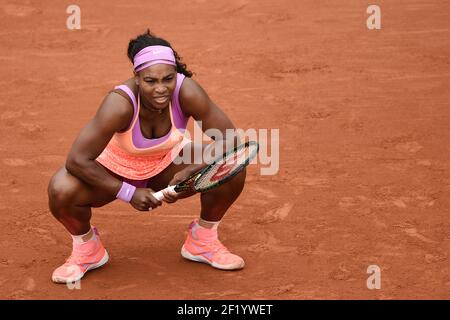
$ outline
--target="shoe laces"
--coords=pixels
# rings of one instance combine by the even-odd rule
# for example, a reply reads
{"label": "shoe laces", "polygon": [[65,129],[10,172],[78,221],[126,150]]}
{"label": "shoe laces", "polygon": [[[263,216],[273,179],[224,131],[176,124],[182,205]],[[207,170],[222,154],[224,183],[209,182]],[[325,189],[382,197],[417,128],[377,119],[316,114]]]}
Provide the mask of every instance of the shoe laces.
{"label": "shoe laces", "polygon": [[212,252],[217,253],[230,253],[228,249],[217,239],[213,240],[210,245],[212,248]]}
{"label": "shoe laces", "polygon": [[66,259],[66,263],[74,263],[79,265],[85,263],[85,259],[84,258],[90,254],[88,253],[76,250],[73,250],[71,254],[67,260]]}
{"label": "shoe laces", "polygon": [[76,252],[72,252],[72,253],[66,261],[66,264],[75,264],[79,265],[83,263],[81,254]]}

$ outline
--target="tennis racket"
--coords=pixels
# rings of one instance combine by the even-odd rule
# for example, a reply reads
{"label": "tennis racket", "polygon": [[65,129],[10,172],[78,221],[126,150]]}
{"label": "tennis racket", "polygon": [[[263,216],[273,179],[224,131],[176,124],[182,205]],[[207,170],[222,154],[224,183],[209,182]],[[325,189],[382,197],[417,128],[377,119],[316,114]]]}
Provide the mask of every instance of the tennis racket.
{"label": "tennis racket", "polygon": [[218,158],[213,163],[193,174],[183,181],[178,184],[173,186],[169,186],[163,190],[154,193],[153,196],[160,201],[164,198],[163,191],[167,191],[171,193],[177,193],[188,190],[194,190],[197,192],[205,192],[221,185],[225,183],[244,169],[255,157],[259,149],[258,143],[254,141],[248,141],[228,151]]}

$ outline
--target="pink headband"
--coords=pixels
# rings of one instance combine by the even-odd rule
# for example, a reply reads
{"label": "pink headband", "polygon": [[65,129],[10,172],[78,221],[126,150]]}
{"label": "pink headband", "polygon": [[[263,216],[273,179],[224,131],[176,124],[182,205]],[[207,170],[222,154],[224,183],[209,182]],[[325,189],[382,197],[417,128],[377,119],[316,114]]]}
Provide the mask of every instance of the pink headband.
{"label": "pink headband", "polygon": [[142,70],[155,64],[161,63],[176,66],[176,62],[174,54],[171,48],[164,46],[156,45],[154,46],[150,46],[146,47],[137,53],[134,58],[134,70],[137,72]]}

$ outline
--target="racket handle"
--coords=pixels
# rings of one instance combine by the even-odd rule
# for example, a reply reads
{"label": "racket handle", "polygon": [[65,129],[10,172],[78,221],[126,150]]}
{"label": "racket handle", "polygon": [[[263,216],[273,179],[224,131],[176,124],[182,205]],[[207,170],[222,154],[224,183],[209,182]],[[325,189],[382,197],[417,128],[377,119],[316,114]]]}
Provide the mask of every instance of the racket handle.
{"label": "racket handle", "polygon": [[175,190],[175,186],[169,186],[164,189],[153,194],[153,195],[156,199],[160,201],[164,198],[163,191],[166,191],[170,193],[176,194]]}

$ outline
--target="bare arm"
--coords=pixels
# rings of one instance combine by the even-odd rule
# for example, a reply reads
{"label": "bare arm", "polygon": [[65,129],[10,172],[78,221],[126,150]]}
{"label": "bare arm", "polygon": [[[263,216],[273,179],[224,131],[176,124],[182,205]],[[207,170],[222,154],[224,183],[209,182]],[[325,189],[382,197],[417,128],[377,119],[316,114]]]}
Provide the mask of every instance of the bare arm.
{"label": "bare arm", "polygon": [[221,132],[221,137],[210,137],[215,140],[214,144],[219,143],[223,144],[223,151],[238,143],[238,137],[233,134],[231,141],[226,141],[226,129],[235,129],[235,127],[230,119],[209,97],[203,88],[196,82],[190,78],[186,78],[183,83],[180,93],[180,101],[184,112],[188,115],[193,117],[197,121],[202,121],[202,127],[203,131],[210,129],[215,129]]}
{"label": "bare arm", "polygon": [[95,116],[82,130],[72,146],[66,161],[66,168],[68,172],[90,185],[103,189],[112,195],[116,195],[120,189],[122,182],[116,178],[112,176],[99,164],[95,160],[104,149],[115,133],[127,127],[132,120],[133,112],[127,99],[119,94],[113,92],[107,95],[98,110]]}
{"label": "bare arm", "polygon": [[[210,150],[215,150],[216,144],[222,144],[221,149],[224,151],[237,143],[239,139],[236,135],[233,135],[231,141],[226,141],[226,129],[236,129],[228,116],[212,101],[202,87],[190,78],[186,78],[183,83],[180,92],[180,103],[183,111],[186,115],[191,116],[197,121],[202,121],[202,127],[203,131],[210,129],[216,129],[221,133],[221,137],[210,137],[215,141],[207,147],[212,149]],[[175,174],[169,184],[174,185],[184,180],[193,173],[208,165],[212,159],[202,159],[202,164],[193,164]],[[176,196],[165,194],[166,200],[171,203],[176,200]]]}
{"label": "bare arm", "polygon": [[216,128],[224,133],[226,129],[234,129],[235,127],[229,118],[209,97],[203,88],[191,78],[185,78],[180,93],[180,101],[183,110],[187,115],[191,116],[198,121],[202,121],[204,129]]}

